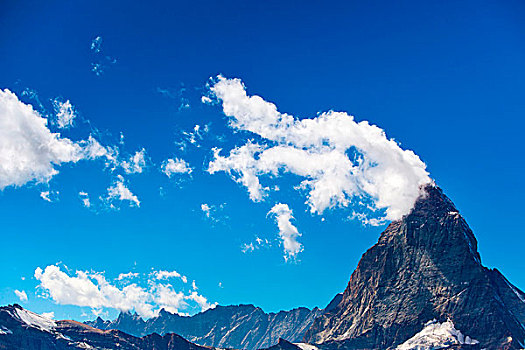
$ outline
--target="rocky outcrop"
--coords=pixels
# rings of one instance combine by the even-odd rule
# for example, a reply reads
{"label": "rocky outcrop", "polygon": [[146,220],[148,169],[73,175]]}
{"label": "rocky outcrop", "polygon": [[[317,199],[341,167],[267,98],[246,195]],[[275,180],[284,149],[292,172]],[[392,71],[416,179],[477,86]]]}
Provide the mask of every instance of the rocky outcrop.
{"label": "rocky outcrop", "polygon": [[163,334],[172,333],[178,334],[190,341],[201,345],[242,349],[255,349],[266,348],[278,343],[280,338],[292,342],[301,341],[306,331],[312,324],[315,318],[322,314],[323,310],[316,308],[312,310],[305,308],[299,308],[288,311],[281,311],[277,313],[266,313],[260,308],[250,305],[233,305],[229,306],[220,306],[195,315],[190,317],[177,315],[162,310],[158,316],[145,321],[135,314],[121,313],[115,321],[105,321],[99,318],[92,322],[86,323],[96,328],[105,329],[117,329],[138,336],[142,336],[153,333]]}
{"label": "rocky outcrop", "polygon": [[321,344],[323,348],[366,349],[392,349],[420,332],[431,319],[440,322],[451,321],[456,329],[480,343],[476,344],[452,344],[458,348],[519,349],[525,341],[525,295],[504,278],[497,270],[490,270],[482,265],[474,234],[453,204],[438,187],[430,185],[426,187],[426,195],[419,198],[410,214],[399,221],[392,222],[381,235],[378,242],[363,255],[338,304],[317,319],[305,335],[305,342]]}

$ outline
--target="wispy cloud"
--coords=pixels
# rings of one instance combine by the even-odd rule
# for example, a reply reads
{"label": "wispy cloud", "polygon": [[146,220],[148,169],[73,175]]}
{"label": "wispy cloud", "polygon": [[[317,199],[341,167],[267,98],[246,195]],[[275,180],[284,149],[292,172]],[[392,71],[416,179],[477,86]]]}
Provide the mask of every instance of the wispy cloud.
{"label": "wispy cloud", "polygon": [[223,222],[227,220],[230,218],[222,213],[226,205],[226,203],[222,203],[218,205],[213,205],[206,203],[202,203],[200,207],[200,208],[204,215],[206,219],[207,219],[214,223],[225,223]]}

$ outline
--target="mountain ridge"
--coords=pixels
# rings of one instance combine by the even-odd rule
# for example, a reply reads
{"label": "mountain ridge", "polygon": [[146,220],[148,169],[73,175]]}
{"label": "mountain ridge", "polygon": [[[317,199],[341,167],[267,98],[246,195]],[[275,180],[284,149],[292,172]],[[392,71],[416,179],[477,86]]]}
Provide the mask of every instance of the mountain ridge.
{"label": "mountain ridge", "polygon": [[265,313],[262,309],[251,304],[240,304],[238,305],[218,306],[192,316],[183,316],[171,313],[163,309],[158,316],[145,320],[134,314],[123,312],[113,321],[105,321],[100,318],[85,323],[91,326],[101,329],[117,329],[136,336],[142,336],[152,333],[164,334],[169,333],[179,334],[190,341],[205,346],[225,347],[249,349],[257,349],[271,346],[281,339],[296,343],[302,339],[306,331],[317,317],[325,311],[316,307],[311,310],[305,307],[300,307],[285,311]]}

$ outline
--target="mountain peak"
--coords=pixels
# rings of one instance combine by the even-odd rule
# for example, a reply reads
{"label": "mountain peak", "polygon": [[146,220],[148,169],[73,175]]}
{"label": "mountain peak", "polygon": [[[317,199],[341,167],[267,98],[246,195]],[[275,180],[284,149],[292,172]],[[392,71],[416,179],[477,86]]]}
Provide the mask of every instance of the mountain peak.
{"label": "mountain peak", "polygon": [[[429,320],[444,322],[450,319],[458,330],[478,341],[486,348],[498,348],[509,339],[509,333],[516,339],[525,340],[525,331],[520,325],[525,322],[522,312],[509,311],[509,307],[518,305],[516,294],[509,291],[511,284],[491,275],[489,270],[482,266],[476,239],[473,233],[450,199],[435,185],[427,185],[422,196],[417,200],[411,212],[400,220],[391,223],[381,235],[377,243],[364,254],[352,275],[340,302],[316,320],[305,336],[305,341],[314,343],[343,342],[352,348],[387,348],[401,344],[420,331]],[[518,307],[525,311],[525,303],[520,303]]]}

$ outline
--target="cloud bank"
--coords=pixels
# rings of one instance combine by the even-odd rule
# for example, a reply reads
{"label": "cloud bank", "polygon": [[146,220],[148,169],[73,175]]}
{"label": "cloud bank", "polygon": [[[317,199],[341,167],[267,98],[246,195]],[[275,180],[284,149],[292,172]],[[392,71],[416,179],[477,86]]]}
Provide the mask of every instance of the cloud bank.
{"label": "cloud bank", "polygon": [[224,114],[230,118],[230,127],[237,131],[247,131],[260,141],[249,140],[243,145],[234,148],[225,156],[221,149],[214,149],[214,156],[208,167],[209,173],[225,172],[247,189],[252,201],[263,201],[271,189],[261,183],[261,177],[265,175],[276,177],[284,173],[296,174],[303,179],[297,188],[306,191],[307,203],[312,213],[322,214],[327,208],[361,206],[367,211],[374,211],[381,216],[380,220],[397,220],[410,211],[419,195],[421,186],[431,181],[425,165],[413,151],[402,149],[396,141],[388,138],[382,129],[366,121],[356,122],[354,117],[344,112],[329,111],[309,119],[299,119],[291,115],[279,112],[276,106],[260,97],[247,95],[245,87],[239,79],[229,79],[219,76],[210,87],[211,95],[215,97],[222,106]]}
{"label": "cloud bank", "polygon": [[[98,315],[104,308],[110,308],[122,311],[136,311],[140,316],[148,318],[156,316],[162,308],[173,313],[186,314],[190,311],[202,311],[215,307],[217,303],[210,303],[207,298],[193,291],[176,290],[168,281],[158,282],[155,272],[149,275],[145,287],[130,281],[138,276],[134,273],[122,274],[116,279],[117,284],[107,280],[103,273],[96,272],[78,271],[72,276],[61,270],[59,266],[50,265],[42,269],[40,267],[35,270],[34,276],[40,283],[38,287],[45,292],[45,296],[50,298],[58,304],[79,306],[91,308],[94,314]],[[170,276],[163,274],[164,279],[168,279],[176,275]]]}

